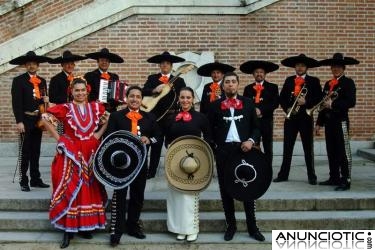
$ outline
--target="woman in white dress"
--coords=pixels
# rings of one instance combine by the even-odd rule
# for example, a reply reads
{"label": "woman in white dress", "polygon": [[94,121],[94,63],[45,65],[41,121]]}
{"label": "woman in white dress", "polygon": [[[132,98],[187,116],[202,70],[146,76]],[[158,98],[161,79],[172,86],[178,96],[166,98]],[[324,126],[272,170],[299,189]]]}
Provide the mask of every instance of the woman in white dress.
{"label": "woman in white dress", "polygon": [[[199,193],[184,193],[175,189],[170,186],[168,190],[167,201],[167,221],[168,231],[177,234],[177,240],[182,240],[186,239],[189,243],[197,239],[199,231]],[[189,87],[185,87],[180,90],[179,99],[179,103],[181,107],[181,112],[170,117],[169,125],[166,136],[166,144],[167,146],[176,138],[187,135],[192,135],[200,137],[203,135],[205,141],[210,142],[210,133],[208,120],[205,115],[194,110],[194,91]]]}

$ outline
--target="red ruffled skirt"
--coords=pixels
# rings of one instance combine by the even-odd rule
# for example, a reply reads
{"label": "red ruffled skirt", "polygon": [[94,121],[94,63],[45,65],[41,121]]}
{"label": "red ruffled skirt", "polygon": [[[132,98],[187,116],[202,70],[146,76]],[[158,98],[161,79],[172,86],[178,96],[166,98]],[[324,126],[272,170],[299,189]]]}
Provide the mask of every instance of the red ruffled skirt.
{"label": "red ruffled skirt", "polygon": [[57,146],[58,152],[53,161],[51,168],[53,191],[50,207],[49,215],[51,222],[54,226],[67,232],[88,231],[104,228],[106,224],[105,207],[107,196],[104,188],[96,179],[93,172],[91,164],[95,151],[99,145],[99,141],[93,137],[92,139],[81,141],[73,141],[66,137],[61,136]]}

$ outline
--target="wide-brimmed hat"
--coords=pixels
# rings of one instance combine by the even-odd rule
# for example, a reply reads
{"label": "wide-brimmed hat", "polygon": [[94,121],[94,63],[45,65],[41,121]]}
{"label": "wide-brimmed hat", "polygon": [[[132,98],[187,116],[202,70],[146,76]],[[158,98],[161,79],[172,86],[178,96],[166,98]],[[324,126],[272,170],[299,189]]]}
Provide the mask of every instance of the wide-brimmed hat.
{"label": "wide-brimmed hat", "polygon": [[167,51],[166,51],[161,54],[156,55],[151,57],[148,59],[147,58],[147,62],[152,63],[158,63],[158,64],[164,61],[167,61],[173,63],[184,62],[185,60],[184,58],[173,55],[172,55]]}
{"label": "wide-brimmed hat", "polygon": [[294,68],[297,63],[301,63],[305,64],[308,68],[312,68],[317,67],[319,66],[319,62],[316,60],[310,57],[308,57],[304,54],[300,54],[300,55],[286,58],[281,61],[281,64],[287,67],[291,67]]}
{"label": "wide-brimmed hat", "polygon": [[111,63],[123,63],[124,61],[122,57],[116,54],[109,52],[110,51],[106,48],[104,48],[97,52],[85,54],[85,56],[92,59],[97,60],[100,58],[104,58],[108,59]]}
{"label": "wide-brimmed hat", "polygon": [[197,69],[197,71],[198,75],[202,76],[211,77],[211,75],[212,71],[217,70],[221,71],[224,74],[228,72],[231,72],[235,70],[235,68],[230,65],[218,62],[214,62],[212,63],[208,63],[201,66]]}
{"label": "wide-brimmed hat", "polygon": [[183,136],[176,139],[172,142],[167,150],[165,157],[165,171],[167,179],[170,185],[177,190],[185,192],[199,192],[207,188],[212,178],[213,172],[213,164],[214,158],[213,153],[208,143],[198,137],[189,135],[187,136]]}
{"label": "wide-brimmed hat", "polygon": [[121,189],[129,185],[136,178],[144,164],[147,154],[146,146],[135,136],[129,132],[122,129],[111,134],[104,138],[96,152],[94,160],[94,164],[93,168],[96,178],[103,184],[114,189]]}
{"label": "wide-brimmed hat", "polygon": [[233,155],[232,154],[225,169],[224,183],[226,191],[235,199],[242,201],[248,201],[257,199],[263,195],[266,192],[270,185],[272,180],[272,167],[267,162],[265,155],[260,150],[253,148],[253,149],[245,153],[239,150]]}
{"label": "wide-brimmed hat", "polygon": [[278,65],[272,62],[260,60],[250,60],[246,62],[242,64],[241,63],[240,70],[244,73],[249,74],[253,74],[254,70],[261,68],[267,73],[275,71],[280,68],[279,67]]}
{"label": "wide-brimmed hat", "polygon": [[51,60],[51,58],[44,56],[40,56],[36,55],[34,51],[29,51],[24,55],[20,56],[9,61],[10,64],[15,65],[23,65],[27,63],[28,62],[33,62],[42,63],[47,62]]}
{"label": "wide-brimmed hat", "polygon": [[62,55],[49,61],[50,64],[57,64],[69,62],[73,62],[83,60],[87,58],[87,57],[82,56],[74,54],[71,51],[67,50],[65,51],[64,51]]}
{"label": "wide-brimmed hat", "polygon": [[335,53],[332,58],[322,60],[318,63],[323,66],[344,65],[352,65],[359,64],[360,62],[354,58],[350,57],[344,57],[342,53]]}

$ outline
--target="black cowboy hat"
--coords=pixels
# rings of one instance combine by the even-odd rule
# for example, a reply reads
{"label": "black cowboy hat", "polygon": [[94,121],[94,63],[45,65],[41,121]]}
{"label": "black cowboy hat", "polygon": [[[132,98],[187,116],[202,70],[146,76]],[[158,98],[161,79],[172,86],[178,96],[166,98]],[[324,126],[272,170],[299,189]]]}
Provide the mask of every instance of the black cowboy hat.
{"label": "black cowboy hat", "polygon": [[161,54],[156,55],[151,57],[148,59],[147,58],[147,62],[152,63],[158,63],[158,64],[164,61],[167,61],[173,63],[184,62],[185,60],[184,58],[173,55],[172,55],[167,51],[166,51]]}
{"label": "black cowboy hat", "polygon": [[69,62],[73,62],[83,60],[87,58],[87,57],[82,56],[74,54],[71,51],[67,50],[65,51],[64,51],[62,55],[49,61],[50,64],[57,64]]}
{"label": "black cowboy hat", "polygon": [[85,56],[91,59],[97,60],[100,58],[104,58],[108,59],[111,63],[122,63],[124,62],[123,58],[116,54],[112,53],[111,54],[107,48],[104,48],[97,52],[85,54]]}
{"label": "black cowboy hat", "polygon": [[211,75],[212,71],[217,70],[221,71],[224,74],[228,72],[231,72],[235,70],[235,68],[230,65],[218,62],[214,62],[212,63],[208,63],[201,66],[197,69],[197,71],[198,75],[202,76],[211,77]]}
{"label": "black cowboy hat", "polygon": [[34,51],[29,51],[24,55],[20,56],[11,60],[9,63],[13,65],[23,65],[27,63],[28,62],[34,62],[41,63],[48,62],[52,59],[51,58],[43,56],[40,56],[36,55]]}
{"label": "black cowboy hat", "polygon": [[322,60],[319,62],[321,66],[325,66],[340,65],[353,65],[361,63],[357,60],[351,57],[344,57],[342,53],[335,53],[332,58]]}
{"label": "black cowboy hat", "polygon": [[123,130],[119,130],[107,136],[101,143],[95,154],[93,170],[97,179],[103,184],[114,189],[121,189],[127,186],[136,178],[144,164],[147,154],[146,146],[135,136],[130,132]]}
{"label": "black cowboy hat", "polygon": [[232,155],[225,170],[224,183],[226,190],[233,198],[242,201],[246,201],[258,199],[260,197],[266,192],[270,185],[272,180],[272,168],[267,162],[265,155],[260,150],[253,148],[253,149],[245,153],[239,150],[233,155]]}
{"label": "black cowboy hat", "polygon": [[264,69],[266,73],[272,72],[277,70],[279,67],[278,65],[272,62],[259,60],[250,60],[246,62],[242,64],[241,63],[240,70],[244,73],[249,74],[253,74],[254,70],[260,68]]}
{"label": "black cowboy hat", "polygon": [[300,54],[300,55],[286,58],[281,61],[281,64],[287,67],[291,67],[294,68],[297,63],[301,63],[305,64],[308,68],[312,68],[317,67],[319,66],[319,62],[316,60],[310,57],[308,57],[304,54]]}

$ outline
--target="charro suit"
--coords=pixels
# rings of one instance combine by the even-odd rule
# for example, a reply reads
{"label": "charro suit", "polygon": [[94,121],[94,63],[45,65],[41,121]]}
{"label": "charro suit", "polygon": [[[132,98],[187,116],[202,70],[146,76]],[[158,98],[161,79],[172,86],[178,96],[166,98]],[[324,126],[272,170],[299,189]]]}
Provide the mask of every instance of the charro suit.
{"label": "charro suit", "polygon": [[[134,181],[129,186],[130,197],[128,206],[126,210],[126,199],[128,187],[114,191],[112,201],[111,224],[111,233],[116,233],[122,235],[127,227],[128,232],[138,226],[141,211],[143,206],[145,185],[146,185],[147,165],[147,161],[145,161],[144,165]],[[160,130],[153,115],[142,111],[138,112],[143,116],[138,122],[139,131],[141,135],[149,138],[152,143],[156,143],[156,141],[160,139]],[[106,134],[107,135],[119,130],[124,130],[131,131],[131,120],[126,115],[130,110],[127,108],[122,110],[111,113],[108,123]],[[127,219],[125,218],[127,213]]]}
{"label": "charro suit", "polygon": [[[28,182],[27,171],[30,165],[30,183],[34,183],[34,184],[42,182],[40,177],[39,166],[40,151],[42,135],[42,131],[35,126],[40,116],[34,115],[28,115],[31,113],[39,109],[39,105],[43,103],[43,99],[38,99],[34,97],[34,89],[33,84],[29,82],[30,76],[27,72],[14,78],[13,81],[11,90],[12,98],[12,106],[15,119],[17,124],[21,122],[24,124],[25,128],[24,138],[22,146],[22,154],[20,170],[20,185],[25,186],[29,184]],[[41,81],[39,85],[41,96],[46,94],[47,88],[45,79],[37,76]]]}
{"label": "charro suit", "polygon": [[[237,99],[241,100],[243,107],[240,109],[234,109],[234,113],[232,117],[230,109],[223,110],[221,107],[221,103],[226,99],[222,98],[212,103],[209,109],[208,116],[212,133],[214,140],[213,144],[215,149],[216,163],[220,191],[227,225],[235,226],[236,222],[234,210],[234,200],[227,192],[224,185],[224,170],[234,152],[240,150],[240,143],[252,139],[255,143],[259,141],[260,136],[259,123],[256,115],[255,108],[250,99],[237,95]],[[256,228],[255,212],[254,201],[247,201],[243,202],[245,210],[247,225],[249,232],[254,232]],[[240,142],[226,142],[227,137],[231,124],[230,118],[234,119],[235,125],[239,136]]]}
{"label": "charro suit", "polygon": [[[354,107],[356,103],[356,88],[353,80],[343,75],[338,80],[338,84],[332,89],[338,93],[338,97],[332,102],[332,109],[323,109],[319,114],[317,121],[317,125],[321,126],[325,126],[325,133],[327,154],[329,162],[330,176],[330,180],[335,183],[350,184],[351,180],[351,174],[352,162],[349,138],[349,118],[348,113],[349,109]],[[324,93],[328,93],[329,89],[329,81],[327,81],[323,89]]]}
{"label": "charro suit", "polygon": [[[288,178],[291,165],[293,150],[298,132],[300,133],[305,157],[305,161],[307,169],[308,179],[315,182],[317,178],[315,173],[313,153],[313,117],[306,114],[306,109],[312,108],[314,106],[321,100],[322,96],[320,81],[318,78],[307,75],[305,75],[305,82],[304,87],[306,87],[308,92],[305,97],[306,101],[305,105],[300,106],[299,111],[296,115],[292,115],[290,119],[285,119],[284,124],[283,161],[278,175],[278,179],[287,180]],[[280,93],[280,104],[285,113],[287,113],[289,108],[291,108],[295,100],[294,90],[295,82],[294,84],[295,75],[287,77]]]}
{"label": "charro suit", "polygon": [[272,167],[273,147],[273,115],[274,111],[279,105],[279,98],[278,87],[276,84],[265,81],[262,82],[263,89],[260,96],[260,103],[255,103],[256,90],[254,88],[256,84],[255,82],[245,87],[243,95],[253,100],[255,107],[259,109],[262,115],[259,119],[261,136],[264,152],[269,163]]}

